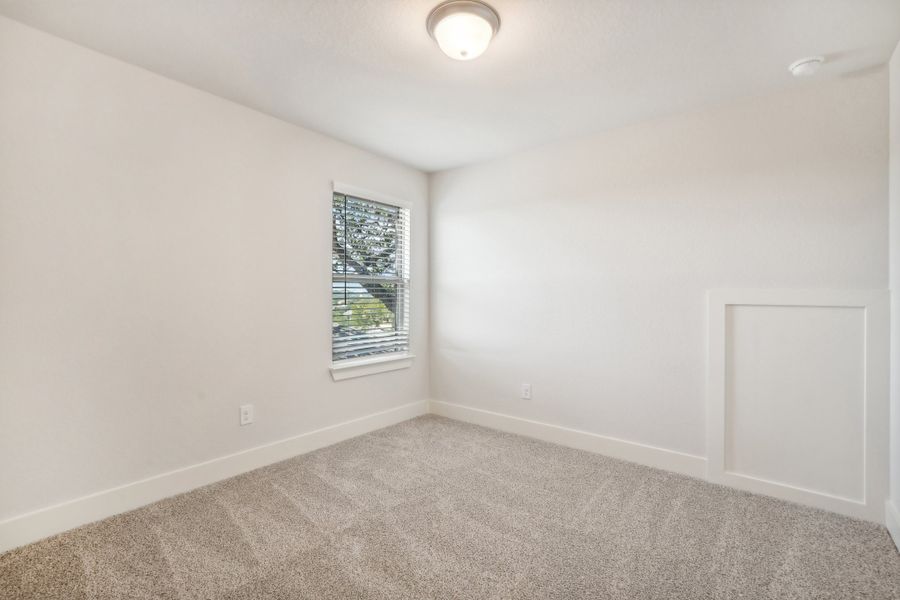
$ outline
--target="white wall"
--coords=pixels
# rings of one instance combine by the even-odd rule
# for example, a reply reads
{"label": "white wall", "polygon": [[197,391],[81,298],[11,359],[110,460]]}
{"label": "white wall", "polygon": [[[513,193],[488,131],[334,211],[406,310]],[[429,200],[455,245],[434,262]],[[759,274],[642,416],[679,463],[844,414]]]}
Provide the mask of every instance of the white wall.
{"label": "white wall", "polygon": [[[798,83],[796,89],[698,113],[676,116],[577,140],[557,143],[495,161],[436,174],[431,179],[432,393],[436,399],[701,457],[705,456],[706,291],[717,288],[887,289],[887,73],[883,70],[825,82]],[[533,383],[534,400],[518,400],[520,383]]]}
{"label": "white wall", "polygon": [[890,502],[887,506],[887,522],[896,544],[900,547],[900,44],[894,51],[889,67],[890,81],[890,154],[889,158],[890,200],[890,277],[891,299],[891,418]]}
{"label": "white wall", "polygon": [[[428,390],[427,291],[427,177],[420,172],[0,18],[0,516],[0,520],[121,484],[426,398]],[[330,379],[330,207],[333,179],[413,202],[413,351],[418,357],[410,369],[336,383]],[[238,405],[255,403],[256,424],[238,427]]]}

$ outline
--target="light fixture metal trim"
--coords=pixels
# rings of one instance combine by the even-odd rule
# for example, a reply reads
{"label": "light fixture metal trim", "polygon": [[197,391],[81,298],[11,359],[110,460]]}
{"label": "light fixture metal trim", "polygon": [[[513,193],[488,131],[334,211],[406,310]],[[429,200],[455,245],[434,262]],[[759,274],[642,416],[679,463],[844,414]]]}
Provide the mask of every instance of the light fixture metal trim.
{"label": "light fixture metal trim", "polygon": [[434,8],[429,14],[426,21],[426,27],[430,37],[436,41],[434,33],[436,27],[444,18],[457,13],[463,13],[474,14],[482,18],[489,23],[493,31],[492,35],[495,36],[499,30],[501,21],[498,13],[489,5],[479,0],[447,0]]}
{"label": "light fixture metal trim", "polygon": [[807,77],[815,74],[826,60],[823,56],[808,56],[795,61],[789,65],[788,69],[794,77]]}

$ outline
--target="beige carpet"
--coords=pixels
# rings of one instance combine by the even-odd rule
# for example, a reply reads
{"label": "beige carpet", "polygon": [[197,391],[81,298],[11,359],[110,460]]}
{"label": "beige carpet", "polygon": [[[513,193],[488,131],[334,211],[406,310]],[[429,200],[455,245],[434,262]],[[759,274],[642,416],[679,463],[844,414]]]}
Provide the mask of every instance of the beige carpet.
{"label": "beige carpet", "polygon": [[4,598],[227,599],[426,598],[692,599],[717,598],[900,598],[900,557],[881,527],[643,467],[432,416],[423,417],[149,506],[0,556],[0,596]]}

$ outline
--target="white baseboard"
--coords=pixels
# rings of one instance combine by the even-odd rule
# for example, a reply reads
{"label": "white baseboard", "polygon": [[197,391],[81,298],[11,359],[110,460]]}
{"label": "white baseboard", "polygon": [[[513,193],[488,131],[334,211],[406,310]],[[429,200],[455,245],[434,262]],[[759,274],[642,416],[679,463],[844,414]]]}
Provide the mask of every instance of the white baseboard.
{"label": "white baseboard", "polygon": [[[430,412],[434,414],[657,468],[705,479],[707,460],[702,457],[614,438],[593,433],[442,401],[432,400],[412,403],[208,461],[186,467],[21,515],[0,522],[0,553],[74,528],[118,514],[252,470],[410,419]],[[900,548],[900,511],[890,500],[885,503],[885,524],[896,545]]]}
{"label": "white baseboard", "polygon": [[428,401],[420,401],[359,418],[165,473],[21,515],[0,522],[0,553],[82,525],[118,514],[243,473],[416,417],[428,412]]}
{"label": "white baseboard", "polygon": [[885,504],[885,525],[896,547],[900,550],[900,511],[892,500],[888,499]]}
{"label": "white baseboard", "polygon": [[706,459],[702,457],[605,436],[593,433],[540,422],[442,401],[433,400],[429,403],[431,412],[438,415],[562,445],[699,478],[705,478],[706,470]]}

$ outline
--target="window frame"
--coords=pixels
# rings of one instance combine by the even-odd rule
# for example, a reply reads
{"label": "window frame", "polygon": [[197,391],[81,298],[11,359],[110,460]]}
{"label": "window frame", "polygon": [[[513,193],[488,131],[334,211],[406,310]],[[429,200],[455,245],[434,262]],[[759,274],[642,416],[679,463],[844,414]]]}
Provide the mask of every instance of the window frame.
{"label": "window frame", "polygon": [[[412,298],[414,286],[412,274],[410,269],[411,265],[407,265],[409,273],[406,283],[408,300],[409,316],[405,325],[408,337],[407,350],[331,361],[330,370],[332,378],[336,381],[412,367],[412,361],[415,356],[412,352],[413,337],[412,333]],[[407,241],[411,264],[412,242],[414,235],[412,222],[413,210],[412,203],[377,192],[334,180],[329,201],[329,226],[333,235],[334,222],[332,214],[335,193],[408,210],[409,239]],[[329,308],[329,319],[332,319],[333,303]],[[334,272],[331,273],[331,285],[333,294]],[[330,346],[333,354],[333,344],[334,338],[332,334]]]}

